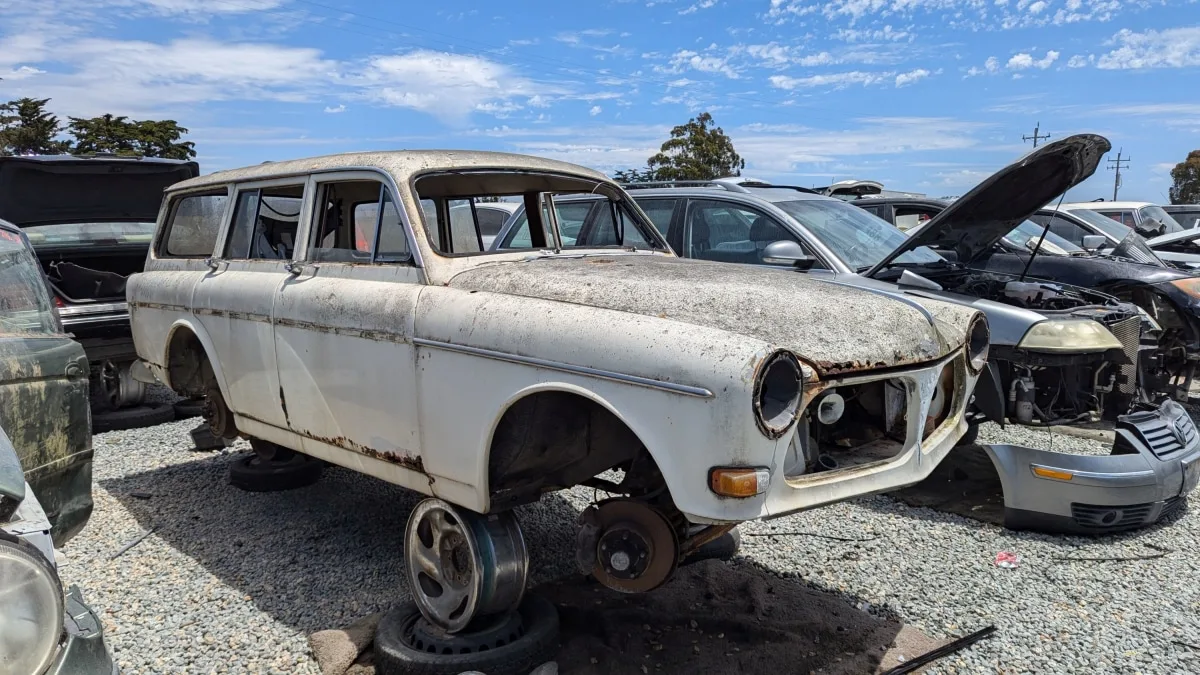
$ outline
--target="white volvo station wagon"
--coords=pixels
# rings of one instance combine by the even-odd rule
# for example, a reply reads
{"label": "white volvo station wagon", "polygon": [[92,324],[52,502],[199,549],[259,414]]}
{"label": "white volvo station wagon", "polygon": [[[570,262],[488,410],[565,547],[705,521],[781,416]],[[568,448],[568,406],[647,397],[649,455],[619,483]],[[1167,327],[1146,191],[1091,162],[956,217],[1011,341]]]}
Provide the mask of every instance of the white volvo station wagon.
{"label": "white volvo station wagon", "polygon": [[[742,521],[778,516],[907,485],[926,477],[966,430],[964,411],[987,353],[988,329],[982,314],[959,305],[862,290],[800,274],[677,258],[627,194],[599,172],[556,161],[489,152],[399,151],[349,154],[264,164],[190,179],[168,189],[144,272],[131,278],[127,289],[142,378],[165,383],[179,393],[207,396],[206,418],[219,437],[249,437],[256,453],[233,466],[234,478],[312,476],[325,460],[429,495],[409,520],[404,549],[414,598],[425,619],[454,634],[478,616],[505,612],[521,601],[528,554],[512,509],[557,489],[586,484],[611,495],[582,513],[577,558],[606,586],[629,592],[648,591],[665,582],[682,559]],[[523,204],[532,224],[521,250],[485,251],[476,205],[498,199]],[[604,195],[600,210],[582,223],[561,223],[553,199],[579,192]]]}

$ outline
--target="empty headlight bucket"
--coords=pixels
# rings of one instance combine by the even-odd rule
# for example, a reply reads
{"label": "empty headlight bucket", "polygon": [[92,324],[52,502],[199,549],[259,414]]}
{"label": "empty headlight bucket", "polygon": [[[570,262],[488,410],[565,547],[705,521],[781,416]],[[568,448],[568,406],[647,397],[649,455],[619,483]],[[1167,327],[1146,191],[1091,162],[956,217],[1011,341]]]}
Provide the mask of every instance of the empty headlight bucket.
{"label": "empty headlight bucket", "polygon": [[971,322],[968,333],[967,346],[968,365],[973,373],[979,373],[986,364],[990,346],[990,328],[985,315],[979,314]]}
{"label": "empty headlight bucket", "polygon": [[0,636],[0,665],[14,673],[40,673],[47,669],[53,661],[63,631],[64,601],[61,585],[53,568],[37,550],[0,538]]}
{"label": "empty headlight bucket", "polygon": [[765,360],[758,374],[753,393],[753,405],[756,420],[761,431],[769,438],[779,438],[790,428],[797,418],[803,385],[803,376],[800,363],[794,355],[786,351],[777,351]]}

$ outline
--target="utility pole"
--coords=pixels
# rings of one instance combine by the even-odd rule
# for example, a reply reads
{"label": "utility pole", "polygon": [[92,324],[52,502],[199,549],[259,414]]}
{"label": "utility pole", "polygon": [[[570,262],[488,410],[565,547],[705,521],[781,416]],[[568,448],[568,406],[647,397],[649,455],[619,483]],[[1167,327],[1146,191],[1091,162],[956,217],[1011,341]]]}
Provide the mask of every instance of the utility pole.
{"label": "utility pole", "polygon": [[1118,191],[1121,186],[1121,168],[1128,168],[1130,159],[1128,157],[1122,158],[1123,149],[1119,149],[1117,158],[1108,160],[1109,163],[1108,170],[1115,170],[1113,201],[1116,201],[1118,197]]}
{"label": "utility pole", "polygon": [[1048,134],[1039,135],[1040,127],[1040,121],[1035,126],[1034,134],[1032,136],[1022,135],[1023,141],[1028,141],[1032,140],[1034,149],[1037,147],[1039,140],[1048,139]]}

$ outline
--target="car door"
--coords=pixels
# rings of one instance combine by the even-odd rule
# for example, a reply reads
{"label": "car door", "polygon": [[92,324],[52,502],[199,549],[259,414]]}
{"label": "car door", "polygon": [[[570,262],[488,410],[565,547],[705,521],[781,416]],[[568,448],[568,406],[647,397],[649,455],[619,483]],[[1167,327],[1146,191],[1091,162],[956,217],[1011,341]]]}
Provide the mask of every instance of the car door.
{"label": "car door", "polygon": [[88,397],[88,362],[82,347],[63,332],[51,302],[40,266],[22,234],[0,227],[0,425],[11,439],[29,482],[52,524],[54,543],[61,544],[82,528],[92,510],[91,489],[91,424]]}
{"label": "car door", "polygon": [[[411,244],[393,190],[379,175],[372,172],[348,172],[317,176],[310,180],[305,237],[299,257],[303,260],[278,288],[273,308],[275,354],[278,366],[278,397],[284,404],[285,424],[302,438],[303,449],[311,455],[333,459],[328,453],[347,450],[415,469],[420,452],[417,414],[415,350],[413,344],[416,302],[425,281],[422,269],[414,263]],[[404,484],[404,477],[391,477]]]}
{"label": "car door", "polygon": [[276,291],[292,277],[288,270],[292,262],[304,193],[304,180],[292,179],[236,185],[233,211],[220,253],[211,261],[211,270],[196,284],[191,305],[196,318],[208,335],[226,381],[229,407],[238,415],[282,429],[287,429],[277,372],[274,335],[271,320]]}
{"label": "car door", "polygon": [[811,250],[774,217],[748,205],[716,199],[689,199],[684,220],[682,249],[681,256],[720,262],[730,262],[746,264],[762,264],[762,250],[771,243],[783,240],[797,241],[811,255]]}

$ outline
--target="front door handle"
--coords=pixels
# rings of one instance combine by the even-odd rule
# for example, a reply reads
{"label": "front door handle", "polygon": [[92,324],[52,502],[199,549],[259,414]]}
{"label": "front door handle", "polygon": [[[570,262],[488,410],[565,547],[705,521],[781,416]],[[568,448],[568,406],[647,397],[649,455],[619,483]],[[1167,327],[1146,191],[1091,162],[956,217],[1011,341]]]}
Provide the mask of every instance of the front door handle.
{"label": "front door handle", "polygon": [[84,368],[80,364],[72,362],[66,366],[65,373],[66,377],[70,380],[76,380],[85,376],[86,372]]}

